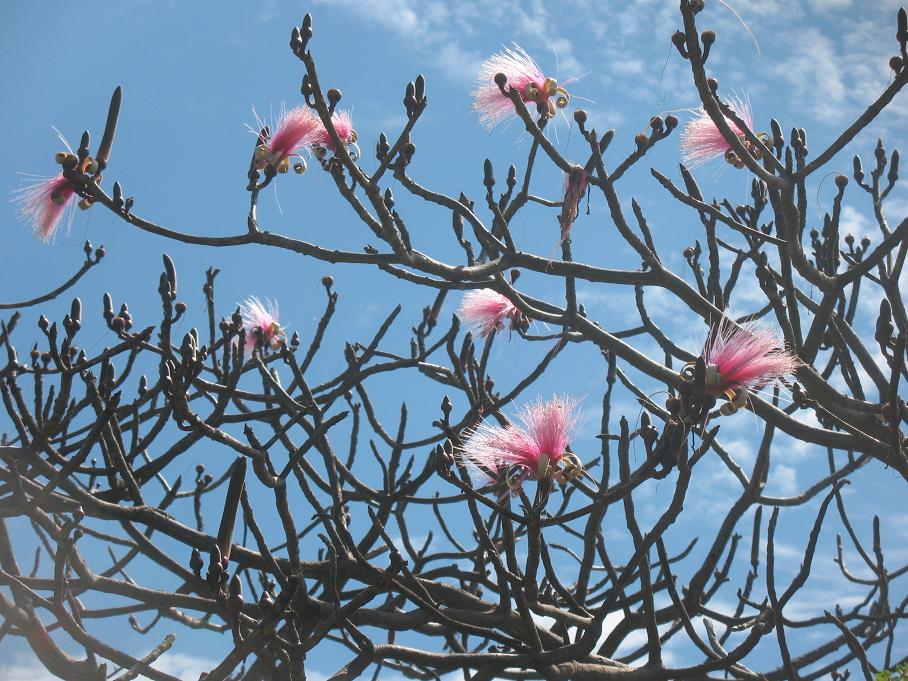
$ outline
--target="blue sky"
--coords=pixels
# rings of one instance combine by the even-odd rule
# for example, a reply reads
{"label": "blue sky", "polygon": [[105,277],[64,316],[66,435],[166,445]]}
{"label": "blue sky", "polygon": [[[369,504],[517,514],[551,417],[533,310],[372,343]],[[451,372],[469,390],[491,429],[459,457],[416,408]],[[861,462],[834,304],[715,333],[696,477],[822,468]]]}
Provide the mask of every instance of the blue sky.
{"label": "blue sky", "polygon": [[[120,181],[141,216],[182,231],[215,236],[245,231],[247,166],[255,139],[244,126],[254,124],[253,105],[261,115],[298,103],[302,67],[287,48],[290,29],[309,10],[315,19],[314,50],[323,84],[343,90],[343,107],[352,108],[367,171],[379,131],[395,134],[405,121],[401,100],[406,82],[423,72],[428,80],[429,107],[413,135],[418,150],[411,174],[437,191],[482,198],[482,160],[492,158],[499,179],[526,155],[529,139],[514,125],[490,134],[478,125],[469,105],[472,82],[480,62],[502,45],[517,42],[535,56],[543,70],[571,83],[572,102],[588,110],[591,128],[617,130],[607,159],[612,165],[634,148],[634,137],[654,115],[675,111],[683,121],[696,100],[687,65],[670,46],[669,37],[679,26],[675,1],[453,2],[402,0],[295,2],[88,2],[74,3],[6,3],[0,11],[0,87],[7,103],[0,111],[7,162],[0,183],[9,192],[22,185],[22,174],[51,175],[59,145],[53,125],[75,146],[86,126],[98,139],[113,86],[124,85],[123,110],[106,182]],[[316,372],[326,377],[342,366],[342,341],[367,338],[395,302],[405,306],[392,338],[405,353],[407,332],[431,297],[372,269],[330,265],[257,248],[214,251],[174,244],[140,232],[96,209],[75,214],[69,232],[59,232],[53,244],[40,244],[17,218],[11,203],[0,207],[4,261],[0,273],[0,303],[28,298],[58,284],[79,266],[83,240],[106,245],[108,256],[74,291],[99,318],[101,293],[111,290],[117,304],[127,299],[138,325],[154,323],[158,308],[154,295],[163,251],[172,255],[180,272],[189,325],[204,323],[201,288],[206,267],[218,266],[217,292],[222,315],[249,294],[278,299],[283,321],[306,337],[323,309],[322,275],[332,274],[341,297],[339,314]],[[710,0],[699,24],[719,33],[708,65],[723,91],[748,94],[758,130],[767,129],[770,115],[789,128],[805,127],[813,154],[824,148],[891,80],[887,60],[895,50],[895,2],[851,0],[729,0],[755,35],[759,49],[729,7]],[[372,236],[337,198],[331,180],[314,165],[304,176],[283,176],[260,198],[261,227],[327,245],[358,251]],[[650,176],[650,166],[677,179],[677,133],[655,147],[622,182],[622,201],[639,198],[664,259],[689,278],[680,251],[703,234],[696,215],[673,203]],[[855,477],[849,496],[864,532],[876,510],[885,511],[884,528],[897,555],[908,560],[908,514],[896,505],[903,482],[872,465]],[[583,443],[592,453],[604,370],[593,348],[572,348],[539,383],[539,393],[563,392],[586,396]],[[595,196],[573,229],[574,251],[596,265],[636,267],[631,251],[615,238],[602,198]],[[456,258],[447,215],[432,211],[391,183],[417,248],[441,258]],[[825,453],[783,440],[773,466],[768,493],[789,494],[805,489],[825,466]],[[891,148],[904,147],[908,97],[901,95],[871,129],[832,161],[827,170],[850,174],[852,154],[860,153],[868,166],[877,135]],[[697,483],[704,492],[691,501],[677,541],[698,532],[702,518],[722,508],[736,490],[724,466],[705,460]],[[531,207],[511,228],[521,247],[547,257],[556,255],[557,223],[553,212]],[[380,412],[391,419],[404,395],[411,405],[413,430],[428,432],[439,397],[416,378],[404,377]],[[578,293],[592,315],[611,330],[632,325],[627,294],[585,285]],[[704,192],[746,202],[750,177],[713,163],[696,171]],[[504,384],[548,349],[511,340],[493,350],[494,371]],[[692,351],[702,332],[666,298],[652,293],[653,315]],[[726,445],[745,462],[752,459],[758,426],[744,413],[722,425]],[[824,603],[851,596],[836,583],[828,550],[803,600]],[[842,230],[876,239],[869,202],[850,187]],[[782,516],[792,570],[814,506]],[[830,177],[816,176],[810,187],[810,225],[820,225],[835,189]],[[551,136],[571,160],[585,159],[582,140],[565,118]],[[543,166],[533,182],[537,193],[560,199],[561,173]],[[641,514],[654,519],[663,507],[658,485],[642,489]],[[114,341],[102,324],[87,325],[82,342],[96,350]],[[890,200],[891,219],[898,221],[908,212],[908,193],[902,180]],[[527,276],[520,283],[535,296],[558,298],[544,278]],[[183,632],[171,657],[195,656],[195,634]],[[731,302],[735,312],[750,311],[756,299],[751,285]],[[640,410],[627,394],[614,407],[633,421]],[[69,308],[68,295],[40,311],[59,319]],[[26,312],[18,345],[25,347],[38,312]],[[158,642],[131,635],[126,644],[137,655]],[[207,639],[209,657],[216,658],[228,641]],[[871,295],[860,315],[867,325],[879,298]],[[314,670],[330,674],[334,661],[311,658]],[[18,644],[6,638],[0,645],[19,655]],[[457,300],[451,297],[444,312],[453,313]]]}

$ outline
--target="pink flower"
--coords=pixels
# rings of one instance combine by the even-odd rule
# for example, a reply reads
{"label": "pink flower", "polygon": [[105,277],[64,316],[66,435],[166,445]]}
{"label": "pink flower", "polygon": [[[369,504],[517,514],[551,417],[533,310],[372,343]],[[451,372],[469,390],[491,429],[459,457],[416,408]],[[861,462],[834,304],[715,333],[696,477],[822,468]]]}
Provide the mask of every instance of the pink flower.
{"label": "pink flower", "polygon": [[71,183],[61,174],[55,177],[38,182],[28,187],[23,188],[14,192],[13,202],[19,204],[18,213],[21,218],[31,224],[36,236],[46,242],[52,238],[61,219],[71,203],[75,193]]}
{"label": "pink flower", "polygon": [[[262,169],[269,165],[279,172],[287,172],[290,167],[290,159],[302,149],[308,147],[315,141],[321,127],[319,119],[307,107],[299,106],[284,112],[275,127],[273,132],[264,143],[256,149],[255,164],[258,169]],[[300,160],[294,168],[299,172],[305,171],[305,163],[300,156]]]}
{"label": "pink flower", "polygon": [[[695,168],[718,156],[723,156],[728,163],[740,169],[745,166],[705,111],[701,108],[687,124],[681,134],[682,162],[690,168]],[[753,129],[752,116],[749,99],[734,96],[728,102],[730,107],[749,129]],[[731,129],[742,140],[754,156],[759,160],[762,150],[745,141],[742,130],[731,120],[725,117]],[[757,137],[764,137],[766,133],[758,133]]]}
{"label": "pink flower", "polygon": [[514,113],[514,106],[510,99],[502,93],[495,81],[496,74],[503,73],[507,79],[507,85],[519,92],[523,102],[541,105],[551,118],[556,114],[556,108],[566,108],[570,98],[568,92],[553,78],[545,76],[536,62],[522,48],[515,44],[513,49],[505,48],[484,62],[476,79],[476,86],[473,92],[473,110],[479,114],[480,123],[490,130]]}
{"label": "pink flower", "polygon": [[508,321],[512,330],[521,329],[525,324],[525,317],[514,304],[504,296],[490,289],[477,289],[466,292],[456,314],[459,318],[473,328],[480,337],[488,337],[495,331],[501,331]]}
{"label": "pink flower", "polygon": [[518,490],[525,480],[553,479],[562,483],[581,474],[582,468],[569,448],[577,423],[577,401],[570,397],[554,396],[548,403],[540,399],[525,406],[516,413],[519,424],[503,427],[483,422],[468,434],[462,450],[465,461],[488,477],[495,478],[503,468],[508,486],[512,492]]}
{"label": "pink flower", "polygon": [[[339,138],[348,145],[350,156],[354,161],[358,159],[360,151],[356,143],[358,137],[356,132],[353,128],[351,113],[345,110],[340,110],[333,113],[330,120]],[[313,144],[314,151],[319,158],[323,158],[328,152],[335,152],[335,145],[327,129],[319,120],[318,129]]]}
{"label": "pink flower", "polygon": [[568,237],[571,226],[578,216],[580,203],[588,187],[589,175],[582,166],[571,166],[571,171],[566,175],[564,184],[565,190],[561,214],[558,219],[561,225],[562,242]]}
{"label": "pink flower", "polygon": [[[784,348],[784,343],[770,327],[757,323],[749,323],[736,327],[728,317],[724,316],[710,331],[701,354],[706,365],[705,388],[707,394],[718,397],[724,394],[733,400],[744,401],[747,390],[759,390],[784,375],[790,373],[800,365],[800,360]],[[690,369],[684,369],[691,376]]]}
{"label": "pink flower", "polygon": [[243,327],[245,331],[245,347],[247,352],[251,352],[255,347],[270,349],[278,349],[285,338],[284,332],[278,321],[278,310],[276,302],[267,299],[263,302],[256,297],[250,296],[240,306],[240,310],[243,320]]}

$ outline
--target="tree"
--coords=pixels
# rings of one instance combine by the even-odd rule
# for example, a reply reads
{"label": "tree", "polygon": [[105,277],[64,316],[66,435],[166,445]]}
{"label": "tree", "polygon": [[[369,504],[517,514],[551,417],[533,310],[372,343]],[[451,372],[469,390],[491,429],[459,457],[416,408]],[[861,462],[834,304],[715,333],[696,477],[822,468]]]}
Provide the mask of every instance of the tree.
{"label": "tree", "polygon": [[[868,176],[856,156],[852,179],[872,203],[882,238],[858,242],[840,230],[848,177],[837,174],[832,208],[819,230],[809,226],[806,183],[877,117],[908,81],[908,15],[899,10],[892,82],[855,122],[811,160],[804,129],[755,131],[747,105],[727,96],[705,70],[717,36],[696,26],[703,0],[682,0],[674,46],[688,65],[703,108],[681,135],[689,164],[717,151],[751,181],[750,205],[708,199],[688,167],[680,166],[680,184],[653,168],[652,177],[682,206],[694,243],[683,254],[688,271],[673,273],[636,200],[629,220],[618,193],[621,178],[655,146],[678,136],[676,116],[654,116],[625,159],[610,151],[615,133],[598,134],[583,109],[572,113],[587,156],[574,164],[545,133],[570,94],[517,47],[487,61],[475,95],[477,109],[488,126],[512,116],[530,137],[524,165],[501,173],[493,159],[485,161],[483,197],[447,196],[415,177],[416,127],[429,104],[422,76],[404,87],[405,124],[395,140],[381,134],[365,170],[372,148],[355,135],[339,89],[324,87],[316,67],[312,18],[293,29],[290,47],[303,66],[303,105],[258,132],[249,160],[247,232],[209,237],[161,226],[144,217],[119,182],[104,183],[123,96],[116,88],[99,146],[85,133],[77,150],[59,154],[60,176],[23,194],[23,208],[41,236],[52,234],[66,205],[79,201],[167,241],[213,247],[259,245],[326,262],[374,267],[409,284],[429,302],[402,349],[390,341],[401,307],[395,307],[370,339],[345,345],[340,370],[312,380],[339,303],[333,279],[324,278],[325,309],[314,330],[290,335],[267,302],[250,299],[241,310],[222,306],[215,297],[218,269],[208,269],[203,290],[207,309],[187,334],[176,330],[189,316],[172,258],[165,256],[158,289],[162,313],[158,323],[138,330],[128,307],[105,296],[102,317],[119,342],[99,352],[82,341],[83,305],[77,297],[59,324],[42,317],[32,352],[17,351],[18,311],[62,296],[105,255],[86,242],[84,265],[63,285],[29,301],[8,304],[0,338],[8,356],[0,381],[9,430],[0,448],[0,611],[3,637],[22,636],[48,671],[64,679],[99,679],[116,666],[122,678],[175,679],[156,667],[175,640],[169,635],[141,659],[92,632],[94,620],[129,618],[133,630],[148,631],[161,620],[233,641],[204,679],[303,679],[306,657],[325,647],[342,651],[333,679],[382,678],[388,668],[421,679],[457,672],[470,679],[843,678],[854,670],[866,678],[904,662],[904,567],[887,563],[877,515],[870,540],[850,517],[843,486],[864,468],[885,468],[908,479],[901,380],[908,377],[905,355],[908,324],[899,283],[908,249],[908,218],[892,228],[883,207],[898,178],[898,153],[877,144]],[[308,151],[373,241],[359,253],[263,230],[256,215],[262,191],[302,164]],[[596,348],[603,377],[596,457],[572,448],[576,409],[568,384],[552,399],[535,389],[562,354]],[[605,199],[612,228],[632,250],[635,261],[619,270],[574,257],[572,231],[587,191]],[[822,532],[831,522],[843,531],[834,560],[841,582],[860,586],[864,597],[846,607],[822,603],[806,618],[791,612],[816,566]],[[710,494],[691,482],[709,459],[720,461],[739,483],[738,495],[701,537],[674,532],[693,496]],[[765,494],[771,461],[794,442],[826,452],[828,469],[801,493],[781,498]],[[426,386],[416,399],[443,393],[434,421],[410,436],[406,400],[392,426],[384,415],[400,398],[382,379],[416,371]],[[441,259],[423,252],[398,193],[426,202],[451,228],[458,255]],[[589,313],[576,293],[581,282],[632,293],[640,323],[619,329]],[[701,319],[705,342],[694,354],[654,322],[652,291],[662,291],[663,304]],[[547,208],[558,257],[524,251],[512,228],[520,214]],[[782,510],[810,510],[813,524],[800,533],[801,564],[790,576],[779,569]],[[748,467],[723,442],[723,424],[750,411],[760,422],[760,440]],[[542,345],[542,358],[505,382],[500,343]],[[553,199],[534,194],[533,179],[545,163],[565,174],[564,192]],[[733,317],[725,308],[751,277],[762,296],[745,316]],[[859,299],[871,290],[882,294],[873,334],[856,322]],[[528,274],[547,280],[544,297],[521,287]],[[640,505],[655,488],[663,501],[650,519]],[[447,299],[463,295],[457,317],[439,316]],[[615,410],[621,394],[636,400],[635,414]],[[29,543],[10,529],[16,521],[33,535]],[[195,479],[184,487],[181,474],[195,465]],[[752,538],[744,556],[739,527]]]}

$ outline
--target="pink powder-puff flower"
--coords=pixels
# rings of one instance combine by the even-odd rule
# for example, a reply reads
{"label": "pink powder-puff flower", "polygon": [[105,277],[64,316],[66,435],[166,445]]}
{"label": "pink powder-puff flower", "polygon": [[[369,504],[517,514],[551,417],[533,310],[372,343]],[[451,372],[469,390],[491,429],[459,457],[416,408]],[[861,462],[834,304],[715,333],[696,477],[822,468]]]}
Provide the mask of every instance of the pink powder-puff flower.
{"label": "pink powder-puff flower", "polygon": [[243,328],[245,332],[245,350],[250,353],[255,347],[266,349],[277,349],[285,339],[285,333],[279,323],[278,307],[275,301],[267,300],[261,301],[256,297],[250,296],[239,306],[243,321]]}
{"label": "pink powder-puff flower", "polygon": [[498,478],[502,473],[510,491],[517,492],[526,480],[553,480],[562,483],[579,476],[583,470],[575,455],[570,452],[569,445],[577,425],[577,401],[571,397],[555,396],[548,402],[540,399],[525,406],[517,412],[518,425],[500,426],[482,422],[468,434],[462,450],[465,462],[488,480]]}
{"label": "pink powder-puff flower", "polygon": [[[729,164],[741,169],[744,164],[715,125],[703,108],[694,112],[694,117],[681,132],[681,140],[682,162],[690,168],[695,168],[721,155]],[[735,96],[729,100],[728,105],[749,129],[753,130],[751,107],[748,99]],[[758,159],[762,156],[762,149],[745,140],[743,132],[732,120],[726,117],[727,122],[733,133],[739,137],[754,157]],[[766,137],[765,133],[756,133],[759,138]]]}
{"label": "pink powder-puff flower", "polygon": [[255,167],[260,170],[268,166],[273,167],[277,172],[284,173],[290,169],[291,158],[298,158],[293,169],[298,173],[304,172],[306,167],[305,162],[298,152],[314,143],[321,127],[319,119],[306,107],[298,106],[284,112],[274,127],[274,131],[256,149],[254,161]]}
{"label": "pink powder-puff flower", "polygon": [[21,219],[30,223],[36,236],[43,241],[47,242],[53,237],[58,226],[76,194],[71,182],[60,174],[55,177],[37,182],[14,192],[13,202],[18,204],[18,213]]}
{"label": "pink powder-puff flower", "polygon": [[476,85],[472,93],[473,101],[472,109],[478,113],[481,124],[490,130],[515,113],[514,104],[501,90],[495,80],[496,74],[503,73],[507,80],[507,87],[513,88],[519,92],[523,102],[537,105],[547,112],[550,117],[554,116],[557,108],[566,108],[571,96],[554,78],[546,77],[534,59],[515,43],[513,49],[505,48],[484,62],[476,79]]}
{"label": "pink powder-puff flower", "polygon": [[[342,110],[333,112],[331,122],[340,140],[346,143],[351,159],[355,161],[360,157],[360,150],[356,143],[359,136],[353,128],[352,117],[349,111]],[[313,150],[318,158],[322,159],[330,152],[336,152],[334,143],[327,129],[319,120],[319,128],[313,143]]]}
{"label": "pink powder-puff flower", "polygon": [[[730,413],[746,404],[748,391],[757,391],[785,375],[793,372],[802,362],[792,353],[785,349],[783,340],[768,326],[758,323],[748,323],[737,326],[724,315],[710,331],[701,354],[705,367],[705,393],[713,397],[726,396],[731,402],[730,408],[722,413]],[[688,364],[682,371],[682,376],[688,379],[693,378],[694,364]]]}
{"label": "pink powder-puff flower", "polygon": [[574,165],[565,177],[564,188],[564,197],[562,205],[562,211],[559,217],[559,222],[561,226],[562,242],[569,236],[570,229],[573,223],[579,215],[580,203],[588,187],[589,175],[583,167]]}
{"label": "pink powder-puff flower", "polygon": [[507,322],[512,330],[526,330],[526,318],[514,304],[504,296],[490,289],[475,289],[465,293],[457,312],[457,316],[472,328],[481,337],[488,337],[495,331],[503,330]]}

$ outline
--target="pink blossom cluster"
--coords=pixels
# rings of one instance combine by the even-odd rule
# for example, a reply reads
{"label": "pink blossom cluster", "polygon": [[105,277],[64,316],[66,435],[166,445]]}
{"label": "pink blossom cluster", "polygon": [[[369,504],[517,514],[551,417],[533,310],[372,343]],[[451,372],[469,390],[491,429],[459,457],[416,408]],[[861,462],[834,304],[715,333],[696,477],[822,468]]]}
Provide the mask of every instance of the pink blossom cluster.
{"label": "pink blossom cluster", "polygon": [[[681,132],[681,161],[690,168],[695,168],[713,159],[721,156],[730,164],[741,169],[744,164],[709,116],[701,107]],[[747,98],[731,97],[728,105],[750,130],[754,129],[750,104]],[[744,140],[744,133],[734,121],[727,117],[725,119],[733,133],[741,139],[755,157],[759,158],[762,153],[760,149]]]}
{"label": "pink blossom cluster", "polygon": [[[290,169],[292,159],[296,158],[293,168],[298,173],[302,173],[306,168],[305,159],[301,156],[302,151],[311,149],[319,158],[323,158],[327,153],[335,151],[335,146],[328,131],[316,113],[304,106],[298,106],[284,112],[279,119],[273,131],[256,150],[254,161],[256,168],[261,170],[267,166],[273,167],[277,172],[284,173]],[[348,111],[336,111],[332,114],[331,121],[340,139],[351,147],[351,154],[355,159],[360,155],[355,143],[357,137],[352,125],[352,117]]]}
{"label": "pink blossom cluster", "polygon": [[62,173],[54,177],[36,182],[29,186],[21,189],[14,193],[13,201],[18,204],[18,214],[22,220],[31,224],[36,236],[41,240],[46,242],[52,239],[60,223],[68,208],[72,206],[72,201],[76,194],[71,182],[64,177]]}
{"label": "pink blossom cluster", "polygon": [[[731,403],[724,406],[722,414],[730,414],[745,405],[749,391],[757,391],[796,369],[801,363],[798,358],[784,347],[784,342],[770,327],[756,322],[737,325],[724,315],[718,323],[711,328],[701,354],[706,369],[704,391],[708,395],[715,397],[725,396]],[[689,364],[682,373],[683,378],[690,379],[693,374],[693,365]]]}
{"label": "pink blossom cluster", "polygon": [[518,425],[498,426],[484,421],[468,434],[462,449],[465,462],[488,480],[497,478],[503,472],[509,489],[516,492],[526,480],[555,480],[562,483],[580,474],[582,470],[576,458],[568,449],[577,425],[577,401],[570,397],[555,396],[549,401],[538,400],[528,404],[517,412]]}
{"label": "pink blossom cluster", "polygon": [[254,296],[250,296],[239,306],[243,321],[243,328],[245,332],[245,350],[250,353],[255,347],[273,350],[279,348],[286,337],[284,331],[279,322],[278,307],[276,301],[268,300],[262,301]]}
{"label": "pink blossom cluster", "polygon": [[493,332],[502,330],[508,323],[512,330],[520,330],[524,317],[520,311],[511,301],[501,294],[491,289],[475,289],[465,293],[457,313],[458,317],[467,324],[481,337],[489,337]]}
{"label": "pink blossom cluster", "polygon": [[568,92],[554,79],[545,75],[535,60],[522,48],[515,44],[512,49],[506,48],[495,54],[482,64],[473,89],[473,110],[478,114],[480,123],[490,130],[503,121],[515,114],[514,105],[510,98],[503,93],[495,81],[497,74],[503,74],[506,79],[506,87],[512,88],[518,92],[523,102],[536,104],[544,108],[550,117],[555,115],[556,109],[566,107],[570,98]]}

